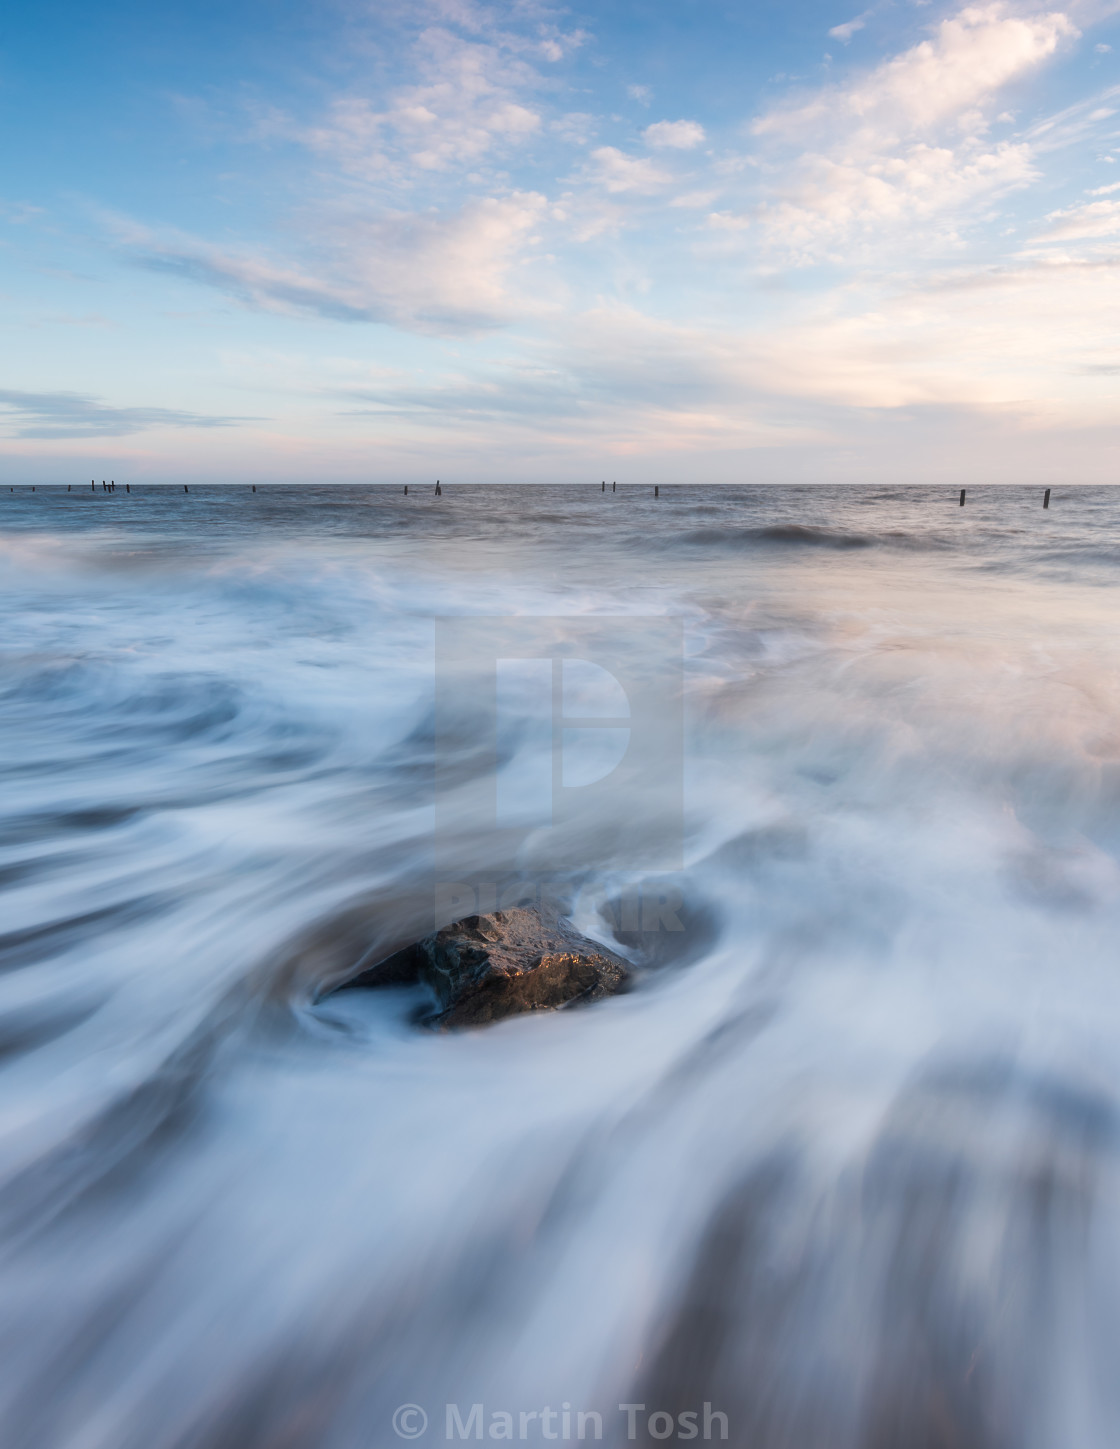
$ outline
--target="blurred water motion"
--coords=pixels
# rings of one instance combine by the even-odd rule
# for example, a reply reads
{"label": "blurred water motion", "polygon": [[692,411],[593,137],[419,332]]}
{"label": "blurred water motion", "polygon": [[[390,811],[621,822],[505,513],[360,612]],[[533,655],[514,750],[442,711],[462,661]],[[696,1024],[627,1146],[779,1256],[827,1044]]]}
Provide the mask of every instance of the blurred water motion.
{"label": "blurred water motion", "polygon": [[[1044,515],[1035,489],[948,490],[698,489],[602,493],[589,489],[446,489],[442,498],[347,489],[9,495],[0,514],[0,583],[7,626],[0,649],[0,1224],[4,1233],[0,1442],[21,1449],[355,1449],[399,1443],[392,1415],[409,1403],[428,1416],[421,1445],[500,1431],[625,1444],[712,1438],[759,1449],[1113,1449],[1120,1438],[1120,1233],[1116,1165],[1120,1022],[1116,967],[1120,922],[1120,498],[1114,490],[1060,490]],[[434,615],[679,615],[686,637],[684,934],[681,943],[620,942],[646,970],[633,992],[584,1011],[516,1018],[486,1032],[436,1036],[416,1030],[414,991],[327,993],[364,958],[407,940],[431,909]],[[478,743],[466,713],[453,767],[464,788],[452,844],[477,872],[526,863],[471,859]]]}

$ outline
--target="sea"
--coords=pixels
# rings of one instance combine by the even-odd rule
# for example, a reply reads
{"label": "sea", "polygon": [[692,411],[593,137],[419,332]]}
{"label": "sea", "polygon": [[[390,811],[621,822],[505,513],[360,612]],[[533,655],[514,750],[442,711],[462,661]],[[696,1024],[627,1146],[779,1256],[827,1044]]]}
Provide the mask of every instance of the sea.
{"label": "sea", "polygon": [[[618,486],[236,486],[0,488],[0,1443],[7,1449],[374,1449],[459,1442],[729,1443],[743,1449],[1116,1449],[1120,1426],[1120,491],[1102,488],[970,487],[811,487]],[[346,989],[363,968],[449,919],[547,897],[633,966],[629,991],[588,1006],[512,1017],[483,1030],[430,1030],[422,988]]]}

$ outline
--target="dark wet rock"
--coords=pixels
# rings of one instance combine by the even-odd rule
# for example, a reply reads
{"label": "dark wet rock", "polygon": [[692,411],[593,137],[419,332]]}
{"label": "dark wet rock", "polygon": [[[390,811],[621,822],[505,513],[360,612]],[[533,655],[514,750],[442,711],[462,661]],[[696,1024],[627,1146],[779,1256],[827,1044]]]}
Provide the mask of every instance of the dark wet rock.
{"label": "dark wet rock", "polygon": [[437,1014],[427,1022],[438,1029],[480,1026],[520,1013],[589,1003],[622,991],[628,980],[628,968],[620,958],[575,931],[563,918],[529,907],[471,916],[447,926],[377,964],[347,984],[355,988],[419,983],[428,986],[437,999]]}

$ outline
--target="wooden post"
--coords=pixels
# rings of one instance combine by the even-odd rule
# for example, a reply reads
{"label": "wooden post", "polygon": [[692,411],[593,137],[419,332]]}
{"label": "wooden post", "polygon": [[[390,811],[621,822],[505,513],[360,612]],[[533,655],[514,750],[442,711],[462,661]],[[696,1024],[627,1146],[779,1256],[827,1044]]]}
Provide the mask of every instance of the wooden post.
{"label": "wooden post", "polygon": [[963,487],[960,491],[959,506],[965,506],[965,501],[966,491]]}
{"label": "wooden post", "polygon": [[1048,509],[1050,504],[1050,498],[1051,490],[1048,486],[1045,491],[1043,505],[1043,509]]}
{"label": "wooden post", "polygon": [[189,493],[189,489],[186,484],[185,486],[184,484],[184,492],[185,494]]}
{"label": "wooden post", "polygon": [[659,497],[659,485],[655,485],[655,495],[654,493],[655,498]]}
{"label": "wooden post", "polygon": [[603,480],[602,483],[601,491],[605,493],[605,480]]}

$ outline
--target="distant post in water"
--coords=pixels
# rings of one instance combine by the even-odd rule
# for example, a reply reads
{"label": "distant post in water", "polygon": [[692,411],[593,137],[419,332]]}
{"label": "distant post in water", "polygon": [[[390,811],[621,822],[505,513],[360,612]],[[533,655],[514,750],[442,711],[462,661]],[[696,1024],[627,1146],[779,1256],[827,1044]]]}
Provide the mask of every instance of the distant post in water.
{"label": "distant post in water", "polygon": [[126,483],[126,494],[130,494],[130,485]]}
{"label": "distant post in water", "polygon": [[189,489],[186,484],[185,486],[184,484],[184,492],[185,494],[189,493]]}
{"label": "distant post in water", "polygon": [[965,504],[966,491],[963,487],[960,491],[959,506],[964,506]]}
{"label": "distant post in water", "polygon": [[605,493],[605,480],[603,480],[602,483],[601,491]]}
{"label": "distant post in water", "polygon": [[440,482],[437,478],[435,489],[435,496],[441,496],[441,487]]}
{"label": "distant post in water", "polygon": [[616,489],[616,485],[617,486],[616,482],[612,482],[612,493],[617,490]]}
{"label": "distant post in water", "polygon": [[406,483],[404,486],[404,495],[407,496],[408,494],[408,486]]}
{"label": "distant post in water", "polygon": [[1045,491],[1043,503],[1043,508],[1048,510],[1050,503],[1050,498],[1051,490],[1048,486]]}
{"label": "distant post in water", "polygon": [[655,498],[659,498],[659,485],[655,485],[655,495],[654,493]]}

